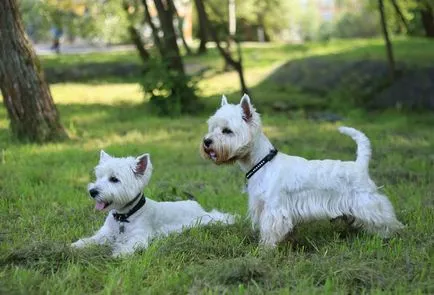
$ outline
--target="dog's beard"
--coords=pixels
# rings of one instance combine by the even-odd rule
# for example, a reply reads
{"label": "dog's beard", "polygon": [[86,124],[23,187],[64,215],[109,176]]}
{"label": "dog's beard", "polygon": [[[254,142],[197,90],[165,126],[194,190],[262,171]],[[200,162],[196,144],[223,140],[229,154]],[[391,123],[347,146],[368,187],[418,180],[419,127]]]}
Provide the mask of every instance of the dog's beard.
{"label": "dog's beard", "polygon": [[122,190],[120,191],[116,191],[112,192],[108,191],[103,192],[97,197],[95,199],[96,204],[95,205],[95,209],[99,211],[106,211],[112,209],[121,209],[133,199],[135,195],[131,192]]}
{"label": "dog's beard", "polygon": [[211,147],[207,148],[202,143],[200,151],[203,158],[211,160],[217,165],[226,164],[233,164],[238,160],[246,157],[250,146],[246,145],[241,147],[234,152],[232,152],[226,147],[222,145],[215,145],[215,144]]}

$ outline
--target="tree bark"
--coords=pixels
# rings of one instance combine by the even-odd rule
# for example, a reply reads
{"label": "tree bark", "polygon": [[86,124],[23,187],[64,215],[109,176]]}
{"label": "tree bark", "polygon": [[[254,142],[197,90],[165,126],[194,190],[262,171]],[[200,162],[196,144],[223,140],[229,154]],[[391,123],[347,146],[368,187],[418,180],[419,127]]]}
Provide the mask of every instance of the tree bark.
{"label": "tree bark", "polygon": [[154,0],[155,6],[158,12],[158,15],[163,32],[164,36],[163,38],[164,42],[165,58],[168,62],[169,68],[178,72],[179,73],[185,74],[182,59],[180,55],[179,48],[177,42],[177,38],[174,27],[173,22],[173,5],[168,2],[173,0],[166,0],[164,4],[162,0]]}
{"label": "tree bark", "polygon": [[187,42],[186,42],[183,30],[184,19],[180,17],[176,8],[173,1],[169,1],[169,3],[172,7],[171,8],[174,13],[175,17],[176,17],[177,21],[179,36],[181,39],[185,50],[187,55],[192,55],[192,52]]}
{"label": "tree bark", "polygon": [[199,25],[199,36],[200,42],[199,47],[197,51],[197,54],[202,54],[206,53],[207,49],[206,47],[207,39],[207,30],[206,17],[204,14],[205,9],[201,0],[195,0],[196,12],[197,10]]}
{"label": "tree bark", "polygon": [[408,24],[396,0],[391,0],[391,1],[396,13],[400,19],[406,30],[408,33],[409,29]]}
{"label": "tree bark", "polygon": [[238,61],[232,58],[231,54],[222,47],[216,31],[212,26],[209,20],[204,6],[202,0],[195,0],[201,3],[201,5],[197,5],[198,9],[202,9],[201,13],[203,13],[207,30],[210,35],[212,40],[216,43],[217,48],[219,52],[222,56],[227,64],[228,64],[235,69],[239,76],[241,91],[242,94],[250,94],[246,84],[243,71],[242,61],[241,48],[239,42],[235,40],[236,41],[238,56]]}
{"label": "tree bark", "polygon": [[162,42],[159,37],[159,30],[154,23],[150,14],[148,5],[147,4],[147,0],[142,0],[142,3],[144,7],[145,21],[147,22],[151,29],[154,42],[154,44],[162,57],[164,58],[165,54],[165,51]]}
{"label": "tree bark", "polygon": [[[145,45],[138,31],[134,26],[134,25],[130,18],[129,22],[128,31],[132,41],[136,48],[139,53],[139,55],[144,63],[146,64],[150,57],[150,55],[143,45]],[[125,0],[123,3],[124,12],[125,11],[128,17],[130,17],[130,13],[129,11],[130,5]]]}
{"label": "tree bark", "polygon": [[382,31],[386,46],[386,51],[389,65],[390,77],[390,78],[392,82],[395,78],[395,63],[393,53],[392,45],[389,36],[385,17],[384,6],[383,0],[378,0],[379,9],[381,21]]}
{"label": "tree bark", "polygon": [[423,25],[426,37],[430,38],[434,38],[434,14],[433,7],[431,6],[427,3],[425,6],[420,9],[422,24]]}
{"label": "tree bark", "polygon": [[3,98],[10,120],[10,126],[13,133],[18,139],[35,142],[43,142],[47,141],[67,138],[67,134],[61,124],[58,112],[56,108],[39,62],[30,42],[26,35],[22,24],[22,20],[16,0],[1,0],[0,5],[0,85]]}
{"label": "tree bark", "polygon": [[131,39],[139,53],[140,56],[143,62],[146,64],[150,57],[150,55],[146,49],[145,50],[144,44],[140,35],[138,31],[133,25],[129,25],[128,30],[130,34]]}

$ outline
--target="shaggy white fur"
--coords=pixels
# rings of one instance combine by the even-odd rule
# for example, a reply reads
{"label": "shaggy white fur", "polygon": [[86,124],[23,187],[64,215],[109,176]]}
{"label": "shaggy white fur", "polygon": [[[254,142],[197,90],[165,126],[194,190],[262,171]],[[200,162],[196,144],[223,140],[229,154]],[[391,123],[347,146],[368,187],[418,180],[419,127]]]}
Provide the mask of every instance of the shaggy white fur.
{"label": "shaggy white fur", "polygon": [[[353,138],[357,144],[357,161],[323,160],[309,160],[295,156],[290,156],[280,152],[249,179],[246,187],[249,197],[249,212],[253,225],[259,227],[262,243],[269,246],[274,246],[293,231],[294,226],[302,222],[327,218],[332,219],[342,216],[349,217],[353,220],[352,226],[361,227],[367,231],[385,237],[402,228],[402,224],[396,219],[393,207],[387,197],[379,193],[375,184],[370,178],[368,168],[371,152],[370,142],[363,133],[353,128],[339,127],[340,132]],[[238,105],[228,104],[226,97],[222,97],[221,107],[208,121],[209,131],[201,144],[201,153],[204,158],[210,159],[217,164],[237,162],[243,172],[247,172],[269,153],[274,147],[262,131],[260,117],[251,104],[248,96],[244,95]]]}
{"label": "shaggy white fur", "polygon": [[234,219],[232,215],[213,210],[207,213],[196,201],[157,202],[146,197],[146,203],[137,211],[130,216],[127,222],[115,220],[113,213],[124,214],[128,212],[139,202],[142,191],[149,181],[152,173],[152,166],[149,154],[145,154],[139,157],[115,158],[101,150],[99,165],[95,167],[96,181],[88,185],[90,196],[96,200],[96,210],[110,210],[103,226],[93,236],[81,239],[71,245],[75,247],[80,248],[90,244],[102,244],[109,243],[112,247],[114,256],[129,254],[140,248],[146,248],[151,240],[156,237],[165,236],[173,232],[180,232],[184,229],[195,226],[205,225],[217,221],[228,224],[233,223]]}

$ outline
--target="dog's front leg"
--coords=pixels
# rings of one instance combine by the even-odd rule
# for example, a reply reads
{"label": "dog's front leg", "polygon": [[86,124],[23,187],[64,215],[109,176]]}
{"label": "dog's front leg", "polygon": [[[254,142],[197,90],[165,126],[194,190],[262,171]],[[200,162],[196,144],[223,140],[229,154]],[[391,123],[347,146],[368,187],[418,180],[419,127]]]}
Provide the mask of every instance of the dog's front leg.
{"label": "dog's front leg", "polygon": [[280,242],[284,240],[288,234],[292,231],[294,226],[289,214],[283,208],[272,207],[265,205],[260,218],[260,228],[261,244],[270,247],[274,247]]}
{"label": "dog's front leg", "polygon": [[109,242],[109,235],[107,230],[103,228],[102,228],[93,236],[89,237],[80,239],[77,241],[71,244],[71,247],[78,248],[82,248],[92,244],[96,244],[100,245]]}
{"label": "dog's front leg", "polygon": [[97,244],[99,245],[107,243],[111,241],[110,237],[112,232],[111,228],[109,225],[109,223],[107,219],[106,221],[102,228],[99,229],[93,236],[85,238],[80,239],[77,241],[71,244],[71,247],[78,248],[82,248],[92,244]]}
{"label": "dog's front leg", "polygon": [[149,243],[149,236],[145,236],[145,237],[141,236],[143,237],[133,237],[126,241],[127,242],[117,244],[114,246],[113,253],[113,257],[120,257],[129,255],[134,253],[136,250],[141,249],[145,249],[148,247]]}

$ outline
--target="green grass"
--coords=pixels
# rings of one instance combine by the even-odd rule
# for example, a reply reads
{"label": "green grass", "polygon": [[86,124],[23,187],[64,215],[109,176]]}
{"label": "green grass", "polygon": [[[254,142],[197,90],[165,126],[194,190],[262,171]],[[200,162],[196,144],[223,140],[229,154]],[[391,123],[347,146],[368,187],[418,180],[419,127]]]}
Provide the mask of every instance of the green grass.
{"label": "green grass", "polygon": [[[198,85],[210,108],[197,117],[159,118],[148,114],[141,100],[140,88],[133,82],[94,85],[70,83],[51,85],[52,91],[71,141],[43,145],[21,144],[11,139],[4,109],[0,109],[0,275],[0,294],[139,294],[261,294],[265,293],[282,294],[434,294],[434,169],[434,139],[432,114],[411,114],[394,111],[370,114],[357,110],[342,111],[345,122],[335,123],[307,120],[304,111],[274,113],[265,107],[275,99],[291,101],[292,95],[285,96],[262,83],[277,65],[290,57],[301,46],[278,45],[260,50],[252,45],[246,51],[247,76],[261,112],[266,133],[278,149],[284,152],[309,158],[354,159],[356,147],[353,141],[337,132],[336,127],[343,124],[361,129],[370,137],[373,147],[371,175],[395,206],[398,218],[408,227],[388,242],[362,232],[350,233],[342,224],[323,221],[302,225],[297,230],[297,243],[283,245],[271,252],[258,247],[258,236],[246,220],[247,196],[240,192],[244,182],[242,172],[235,166],[218,167],[200,158],[198,151],[199,142],[207,129],[206,120],[219,103],[218,94],[229,93],[231,102],[238,100],[238,82],[234,73],[217,73],[204,78]],[[71,251],[68,245],[77,239],[90,234],[101,226],[105,216],[93,209],[93,203],[86,195],[86,184],[93,179],[92,170],[97,162],[100,148],[116,156],[134,155],[150,152],[155,172],[144,193],[157,201],[184,197],[184,191],[194,195],[206,209],[214,208],[239,214],[240,218],[235,225],[198,228],[154,242],[149,249],[122,260],[111,258],[109,248],[95,247],[82,251]],[[117,60],[117,55],[82,56],[82,60]],[[212,56],[188,60],[193,63],[219,64]],[[352,48],[355,42],[378,42],[374,41],[335,41],[342,48]],[[305,47],[305,51],[312,52],[324,50],[318,44]],[[371,44],[368,49],[375,58],[376,47]],[[250,58],[255,54],[262,60],[255,64]],[[420,55],[403,40],[404,47]],[[335,47],[329,54],[340,52]],[[409,55],[408,60],[418,60]]]}

